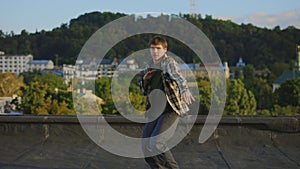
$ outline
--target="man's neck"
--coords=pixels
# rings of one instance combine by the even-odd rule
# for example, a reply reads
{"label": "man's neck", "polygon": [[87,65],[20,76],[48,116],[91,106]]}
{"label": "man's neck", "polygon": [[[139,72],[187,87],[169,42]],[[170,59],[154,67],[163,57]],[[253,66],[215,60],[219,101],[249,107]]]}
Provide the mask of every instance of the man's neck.
{"label": "man's neck", "polygon": [[160,59],[156,61],[154,60],[153,59],[154,64],[156,64],[160,63],[163,59],[167,57],[167,54],[164,54]]}

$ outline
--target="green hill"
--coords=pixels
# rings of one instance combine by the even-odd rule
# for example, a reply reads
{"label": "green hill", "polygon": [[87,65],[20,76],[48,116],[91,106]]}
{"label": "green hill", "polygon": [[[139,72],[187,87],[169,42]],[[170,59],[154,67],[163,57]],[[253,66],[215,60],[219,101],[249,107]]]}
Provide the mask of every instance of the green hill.
{"label": "green hill", "polygon": [[[212,16],[198,17],[191,17],[187,14],[180,14],[179,16],[191,22],[202,30],[212,42],[221,57],[222,61],[228,61],[230,66],[235,64],[239,57],[243,57],[245,62],[255,65],[255,67],[270,67],[277,63],[283,63],[290,64],[291,60],[294,60],[296,56],[296,44],[300,44],[300,30],[292,26],[282,29],[278,26],[273,29],[262,28],[249,24],[243,24],[239,25],[230,21],[217,20],[212,18]],[[0,29],[0,50],[8,54],[23,54],[30,53],[37,59],[51,59],[54,61],[57,55],[59,59],[59,64],[67,63],[68,64],[74,64],[78,54],[85,42],[93,33],[104,25],[112,21],[126,15],[121,13],[99,12],[93,12],[84,14],[75,19],[71,19],[68,24],[64,24],[50,31],[41,31],[33,33],[28,33],[25,29],[19,35],[9,34],[4,34]],[[137,50],[147,47],[147,41],[150,35],[138,35],[120,43],[107,54],[109,58],[117,56],[118,58],[124,57]],[[180,44],[171,42],[174,52],[180,56],[187,62],[192,62],[191,57],[184,57],[192,54],[183,47],[179,47]],[[136,46],[131,46],[132,39],[141,42]],[[175,41],[171,39],[170,41]]]}

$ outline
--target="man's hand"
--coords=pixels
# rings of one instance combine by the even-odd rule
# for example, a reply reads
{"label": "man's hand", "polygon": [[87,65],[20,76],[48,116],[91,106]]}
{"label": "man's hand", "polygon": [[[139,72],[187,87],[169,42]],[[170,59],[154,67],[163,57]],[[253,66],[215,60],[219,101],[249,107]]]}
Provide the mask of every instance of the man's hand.
{"label": "man's hand", "polygon": [[194,98],[188,89],[184,91],[183,96],[184,101],[189,105],[193,103],[195,100]]}

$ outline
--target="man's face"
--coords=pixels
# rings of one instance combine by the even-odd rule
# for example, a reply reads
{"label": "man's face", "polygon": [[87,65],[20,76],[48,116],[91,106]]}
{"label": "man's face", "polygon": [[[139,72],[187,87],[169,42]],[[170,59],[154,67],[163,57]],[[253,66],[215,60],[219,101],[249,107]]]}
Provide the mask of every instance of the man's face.
{"label": "man's face", "polygon": [[159,62],[162,57],[163,57],[167,50],[165,47],[164,49],[162,45],[150,45],[150,51],[152,58],[155,63]]}

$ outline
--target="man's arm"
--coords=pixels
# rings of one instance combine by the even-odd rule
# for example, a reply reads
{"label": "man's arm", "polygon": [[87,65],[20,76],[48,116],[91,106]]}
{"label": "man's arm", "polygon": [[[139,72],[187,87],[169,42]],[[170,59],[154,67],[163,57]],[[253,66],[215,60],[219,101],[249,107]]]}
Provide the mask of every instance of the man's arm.
{"label": "man's arm", "polygon": [[181,94],[184,100],[187,104],[192,104],[193,101],[195,101],[194,97],[193,97],[188,88],[187,81],[182,75],[179,71],[180,70],[179,67],[178,63],[173,59],[170,59],[169,63],[167,63],[167,71],[172,79],[176,81],[179,88]]}
{"label": "man's arm", "polygon": [[188,88],[187,81],[182,75],[179,71],[179,66],[177,62],[173,59],[169,58],[168,62],[166,63],[166,67],[167,69],[166,70],[169,75],[170,75],[171,79],[175,80],[176,81],[178,86],[180,90],[181,95],[185,90],[189,89]]}

